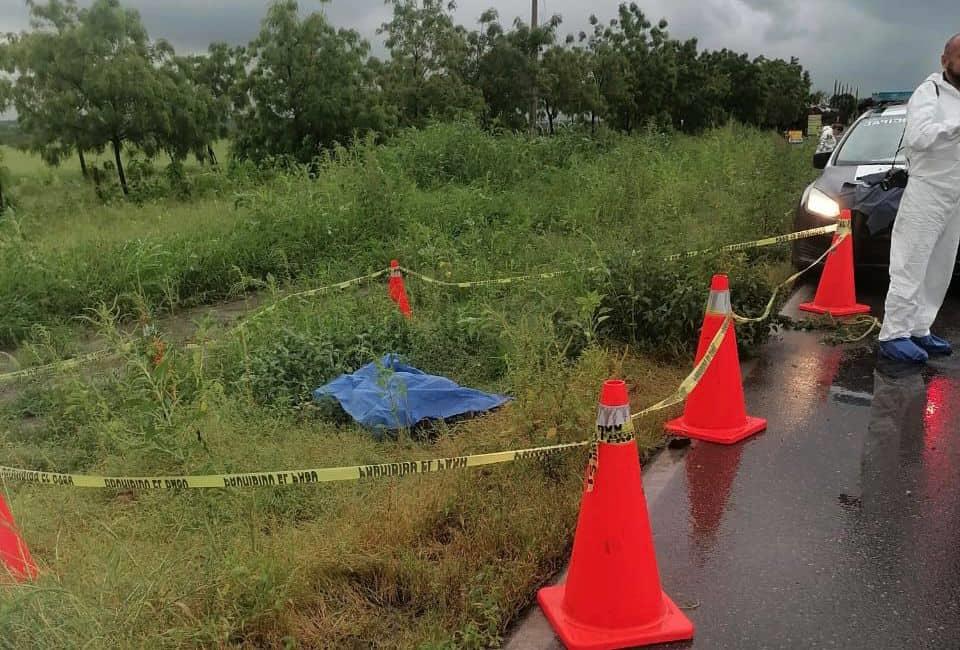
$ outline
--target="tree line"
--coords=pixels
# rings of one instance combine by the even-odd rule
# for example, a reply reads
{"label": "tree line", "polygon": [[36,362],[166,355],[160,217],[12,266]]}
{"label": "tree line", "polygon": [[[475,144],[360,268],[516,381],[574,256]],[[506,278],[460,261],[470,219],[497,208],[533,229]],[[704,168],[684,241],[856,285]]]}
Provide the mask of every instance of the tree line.
{"label": "tree line", "polygon": [[652,125],[692,133],[733,120],[766,128],[784,128],[803,121],[810,95],[810,77],[797,60],[767,59],[727,50],[701,51],[695,38],[683,41],[670,37],[667,21],[652,23],[635,3],[621,4],[615,17],[605,21],[591,15],[589,30],[564,36],[559,15],[534,28],[520,20],[505,26],[494,9],[483,12],[472,31],[454,21],[455,3],[441,0],[387,0],[393,15],[379,29],[390,55],[383,60],[370,55],[370,44],[354,30],[335,27],[321,12],[301,15],[296,0],[277,0],[268,7],[257,37],[245,47],[213,42],[204,54],[178,55],[168,41],[151,39],[137,12],[114,0],[96,0],[81,9],[74,0],[27,1],[31,29],[4,37],[0,45],[0,107],[13,106],[31,147],[51,165],[76,154],[86,176],[86,154],[111,153],[121,187],[128,192],[121,151],[133,146],[151,158],[164,154],[176,165],[192,154],[203,163],[218,164],[211,143],[229,136],[234,157],[261,162],[283,156],[307,163],[336,143],[369,133],[380,134],[442,120],[471,119],[492,130],[523,130],[533,123],[539,131],[553,133],[561,123],[600,125],[628,132]]}

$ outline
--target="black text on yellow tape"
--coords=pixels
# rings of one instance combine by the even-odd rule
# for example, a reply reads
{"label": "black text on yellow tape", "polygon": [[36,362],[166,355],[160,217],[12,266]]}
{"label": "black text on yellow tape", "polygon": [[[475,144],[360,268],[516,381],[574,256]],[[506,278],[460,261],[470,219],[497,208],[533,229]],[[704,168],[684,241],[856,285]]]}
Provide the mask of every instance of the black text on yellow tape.
{"label": "black text on yellow tape", "polygon": [[403,461],[355,466],[264,472],[204,475],[136,477],[115,477],[46,472],[0,466],[0,479],[42,485],[87,488],[140,489],[149,490],[220,488],[247,488],[296,486],[328,482],[386,478],[422,474],[432,474],[488,465],[548,457],[591,444],[585,441],[532,448],[446,458]]}
{"label": "black text on yellow tape", "polygon": [[837,232],[838,224],[829,225],[767,238],[722,246],[717,248],[683,252],[664,257],[664,261],[673,261],[720,252],[736,252],[780,244]]}
{"label": "black text on yellow tape", "polygon": [[613,444],[624,444],[634,441],[634,429],[628,403],[621,406],[611,406],[600,404],[598,408],[595,438],[591,444],[585,480],[585,488],[586,492],[592,492],[595,486],[596,477],[599,470],[599,450],[598,445],[602,443]]}

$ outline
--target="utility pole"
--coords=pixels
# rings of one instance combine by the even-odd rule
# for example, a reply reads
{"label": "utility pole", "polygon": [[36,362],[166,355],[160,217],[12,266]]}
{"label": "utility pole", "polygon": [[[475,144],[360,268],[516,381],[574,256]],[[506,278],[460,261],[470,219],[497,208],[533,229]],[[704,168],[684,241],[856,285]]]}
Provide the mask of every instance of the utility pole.
{"label": "utility pole", "polygon": [[[538,105],[537,80],[535,76],[531,80],[533,84],[530,112],[530,121],[529,128],[531,137],[535,136],[537,132],[537,111]],[[531,19],[531,38],[534,32],[537,28],[538,22],[538,4],[539,0],[532,0]],[[539,47],[535,46],[533,54],[535,64],[539,57]],[[535,65],[531,68],[535,71]]]}

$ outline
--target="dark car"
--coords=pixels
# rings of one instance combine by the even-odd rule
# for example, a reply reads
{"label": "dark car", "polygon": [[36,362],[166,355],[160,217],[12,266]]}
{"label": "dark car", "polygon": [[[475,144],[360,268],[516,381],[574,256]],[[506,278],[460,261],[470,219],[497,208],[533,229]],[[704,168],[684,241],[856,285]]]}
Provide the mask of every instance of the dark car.
{"label": "dark car", "polygon": [[[899,152],[906,123],[906,105],[901,103],[873,109],[864,114],[852,125],[833,151],[814,155],[814,167],[824,170],[819,178],[806,188],[796,209],[794,223],[794,231],[814,228],[835,223],[841,210],[853,207],[848,204],[850,192],[843,192],[844,183],[852,183],[868,175],[886,172],[892,168],[905,166],[905,157]],[[866,227],[866,216],[854,209],[852,216],[855,263],[861,269],[885,269],[889,263],[891,225],[872,235]],[[832,234],[796,241],[793,247],[793,263],[798,269],[806,267],[820,257],[830,246]]]}

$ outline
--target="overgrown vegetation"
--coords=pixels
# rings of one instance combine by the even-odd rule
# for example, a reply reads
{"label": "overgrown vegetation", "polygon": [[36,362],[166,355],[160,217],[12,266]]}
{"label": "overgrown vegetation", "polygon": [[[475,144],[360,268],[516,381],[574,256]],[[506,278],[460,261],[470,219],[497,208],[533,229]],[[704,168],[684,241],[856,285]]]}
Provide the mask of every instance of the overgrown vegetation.
{"label": "overgrown vegetation", "polygon": [[[444,457],[588,439],[598,390],[605,377],[626,377],[636,407],[664,398],[689,367],[711,273],[729,272],[737,310],[756,314],[784,274],[786,251],[778,248],[664,263],[664,255],[783,232],[790,207],[807,179],[807,153],[758,128],[785,127],[802,118],[811,82],[799,62],[699,50],[696,42],[671,39],[665,20],[654,25],[634,3],[562,43],[559,16],[534,29],[520,22],[505,27],[490,9],[474,31],[455,24],[452,7],[437,0],[393,0],[393,15],[381,28],[390,58],[379,62],[361,37],[283,0],[269,6],[258,37],[247,48],[214,43],[205,55],[181,56],[165,41],[151,39],[137,14],[114,0],[28,2],[32,29],[0,41],[0,108],[17,110],[19,131],[4,130],[2,190],[0,221],[0,347],[0,372],[105,347],[120,353],[108,361],[0,387],[0,454],[5,464],[37,469],[115,475],[196,474],[337,466]],[[42,575],[35,584],[0,587],[0,647],[163,647],[484,648],[498,646],[508,626],[566,557],[579,501],[584,451],[478,470],[294,488],[168,492],[3,486]],[[426,426],[376,440],[333,404],[310,401],[314,387],[392,351],[424,370],[516,398],[506,408],[481,418]],[[552,270],[572,271],[544,281],[457,289],[407,279],[415,318],[401,318],[379,279],[340,292],[285,300],[234,327],[208,316],[190,324],[186,309],[237,297],[245,314],[288,293],[378,271],[392,259],[442,280],[468,280]],[[662,417],[639,422],[641,454],[660,444]],[[765,324],[738,328],[741,349],[748,353],[771,332]]]}
{"label": "overgrown vegetation", "polygon": [[[390,55],[385,62],[369,56],[370,46],[357,31],[333,26],[322,11],[302,15],[296,0],[276,0],[267,7],[259,35],[246,47],[213,42],[205,55],[178,56],[168,41],[151,39],[138,13],[115,0],[95,0],[82,8],[75,0],[28,1],[31,30],[0,37],[0,108],[14,107],[29,147],[53,165],[76,155],[84,175],[99,186],[114,173],[124,196],[131,191],[122,151],[129,148],[150,160],[162,157],[175,174],[188,156],[216,165],[212,143],[231,136],[237,157],[262,163],[279,159],[310,163],[360,134],[381,137],[410,126],[422,127],[438,120],[473,119],[487,128],[555,133],[562,124],[605,126],[627,132],[641,131],[652,124],[693,134],[734,120],[767,129],[802,124],[810,98],[810,77],[798,60],[767,59],[729,51],[701,51],[695,38],[683,42],[670,36],[667,21],[651,22],[636,3],[621,4],[613,18],[590,16],[591,32],[563,36],[561,17],[554,15],[536,28],[519,21],[505,27],[494,9],[483,12],[474,31],[454,22],[454,3],[440,0],[390,0],[393,16],[379,28]],[[110,168],[88,167],[87,158],[105,153],[111,160]]]}
{"label": "overgrown vegetation", "polygon": [[[73,183],[25,200],[22,210],[0,222],[0,244],[5,262],[0,269],[0,341],[9,343],[26,337],[35,324],[53,325],[80,317],[100,303],[116,306],[125,320],[236,295],[269,282],[285,284],[308,278],[315,284],[364,274],[397,257],[408,266],[462,280],[541,268],[574,268],[603,262],[618,276],[630,258],[655,268],[661,255],[780,231],[799,176],[805,174],[803,157],[767,134],[741,127],[723,128],[700,138],[656,134],[627,138],[611,134],[598,140],[574,133],[540,141],[491,136],[470,125],[440,125],[404,134],[385,147],[367,142],[333,152],[317,170],[296,168],[252,174],[241,164],[228,174],[191,177],[197,193],[208,197],[185,205],[168,199],[146,199],[142,207],[102,208],[93,193]],[[67,221],[53,207],[66,196],[73,207]]]}
{"label": "overgrown vegetation", "polygon": [[[19,207],[0,224],[0,332],[22,361],[42,362],[75,353],[94,329],[99,345],[125,351],[115,361],[34,380],[0,392],[0,446],[5,465],[115,475],[191,474],[348,465],[451,456],[587,439],[592,433],[597,390],[605,377],[626,377],[637,408],[663,398],[688,370],[711,273],[730,272],[736,308],[755,314],[784,273],[785,249],[664,264],[662,255],[784,231],[785,212],[806,180],[808,151],[790,148],[775,135],[733,125],[694,137],[656,131],[630,136],[570,132],[543,140],[492,134],[467,122],[403,131],[385,145],[363,140],[305,167],[232,165],[186,175],[194,189],[188,200],[169,196],[169,177],[134,202],[103,202],[79,177],[14,175]],[[484,648],[497,645],[510,622],[565,559],[580,497],[584,453],[463,472],[294,488],[153,493],[127,490],[90,491],[10,484],[4,493],[43,573],[37,584],[0,588],[0,625],[4,647],[267,647]],[[517,398],[495,414],[376,441],[330,405],[310,402],[313,387],[393,351],[425,370]],[[407,280],[415,318],[401,318],[380,280],[340,293],[284,301],[240,329],[199,322],[189,350],[171,327],[182,307],[257,290],[266,304],[287,290],[316,286],[382,268],[391,258],[443,280],[478,279],[537,270],[601,267],[540,282],[461,290]],[[658,445],[663,417],[639,423],[642,449]],[[770,330],[764,326],[739,331],[744,350],[762,340]]]}

